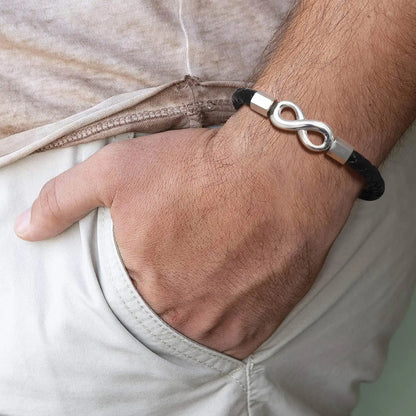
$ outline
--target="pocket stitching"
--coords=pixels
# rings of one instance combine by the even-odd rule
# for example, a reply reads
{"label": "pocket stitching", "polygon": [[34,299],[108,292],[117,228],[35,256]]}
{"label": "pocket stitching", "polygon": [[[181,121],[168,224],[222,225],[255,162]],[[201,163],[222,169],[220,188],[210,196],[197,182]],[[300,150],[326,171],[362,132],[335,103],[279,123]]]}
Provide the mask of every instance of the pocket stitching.
{"label": "pocket stitching", "polygon": [[[118,287],[114,282],[113,270],[117,269],[123,277],[124,286],[133,297],[140,308],[167,336],[172,336],[183,344],[187,344],[190,348],[194,348],[211,357],[217,360],[226,361],[234,365],[238,364],[231,359],[214,354],[212,351],[206,350],[201,346],[192,343],[184,337],[184,339],[174,332],[163,326],[161,322],[154,316],[141,304],[139,296],[131,287],[125,279],[126,271],[121,266],[120,261],[118,261],[113,250],[110,251],[113,252],[113,258],[109,268],[111,281],[117,293],[117,295],[129,314],[152,336],[169,349],[174,351],[175,354],[184,358],[200,364],[216,371],[222,375],[226,375],[241,387],[244,392],[247,391],[246,386],[239,380],[235,377],[233,373],[238,370],[243,369],[246,365],[239,365],[229,373],[225,373],[219,368],[198,359],[179,350],[172,345],[168,343],[155,333],[146,325],[142,322],[126,303],[122,296]],[[104,224],[104,216],[102,216],[100,223],[101,228],[104,229],[104,234],[111,239],[115,239],[113,235],[108,236],[109,231]],[[109,213],[105,209],[104,214],[108,219]],[[112,241],[107,238],[106,237],[107,242]]]}

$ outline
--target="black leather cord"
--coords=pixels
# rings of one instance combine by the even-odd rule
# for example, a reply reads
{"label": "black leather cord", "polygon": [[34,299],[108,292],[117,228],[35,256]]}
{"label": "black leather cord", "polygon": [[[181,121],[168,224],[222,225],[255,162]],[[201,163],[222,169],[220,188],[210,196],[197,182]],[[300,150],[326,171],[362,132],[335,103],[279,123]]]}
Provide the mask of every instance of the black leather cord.
{"label": "black leather cord", "polygon": [[359,198],[364,200],[371,201],[375,200],[381,197],[385,190],[385,184],[383,179],[378,169],[374,165],[358,152],[354,150],[349,158],[345,163],[361,175],[366,181],[367,185],[365,189],[360,194]]}
{"label": "black leather cord", "polygon": [[238,110],[241,106],[245,105],[244,104],[249,106],[252,98],[256,92],[256,91],[251,89],[245,88],[239,88],[233,93],[232,98],[232,102],[235,109]]}
{"label": "black leather cord", "polygon": [[[354,150],[346,162],[349,167],[353,169],[365,179],[367,185],[359,196],[360,199],[368,201],[372,201],[378,199],[383,195],[385,188],[385,183],[379,171],[374,165],[358,152]],[[232,94],[232,102],[235,109],[238,110],[242,105],[246,105],[250,106],[250,102],[256,91],[252,89],[244,88],[239,88]],[[275,104],[269,111],[269,115],[275,106]]]}

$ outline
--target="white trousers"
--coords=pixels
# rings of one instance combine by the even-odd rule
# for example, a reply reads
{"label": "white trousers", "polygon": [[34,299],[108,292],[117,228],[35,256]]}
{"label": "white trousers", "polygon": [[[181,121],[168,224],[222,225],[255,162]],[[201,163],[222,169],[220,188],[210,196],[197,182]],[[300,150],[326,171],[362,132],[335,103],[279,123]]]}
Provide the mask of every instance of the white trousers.
{"label": "white trousers", "polygon": [[[20,415],[189,416],[347,415],[357,403],[359,382],[375,380],[383,368],[389,339],[397,328],[409,302],[415,281],[416,213],[416,128],[412,127],[396,147],[382,168],[386,183],[386,194],[378,202],[357,201],[347,224],[332,248],[326,262],[313,287],[292,311],[272,336],[248,359],[240,361],[193,342],[167,325],[148,307],[135,290],[122,264],[113,235],[110,211],[102,208],[93,212],[59,236],[47,241],[32,243],[20,240],[13,234],[13,222],[18,213],[30,205],[46,181],[83,160],[108,143],[109,139],[34,154],[0,169],[0,415]],[[133,134],[126,134],[116,140],[132,138]]]}

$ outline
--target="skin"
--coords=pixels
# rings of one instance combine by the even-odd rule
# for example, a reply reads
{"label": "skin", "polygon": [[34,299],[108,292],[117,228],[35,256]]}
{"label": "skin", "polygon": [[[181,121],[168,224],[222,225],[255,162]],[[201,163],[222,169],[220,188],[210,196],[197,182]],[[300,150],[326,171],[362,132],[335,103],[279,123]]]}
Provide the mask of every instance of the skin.
{"label": "skin", "polygon": [[[121,256],[136,288],[156,313],[177,330],[200,343],[240,359],[247,357],[270,336],[300,299],[306,294],[320,270],[330,248],[346,221],[364,183],[355,174],[321,154],[310,153],[298,142],[296,135],[274,129],[271,122],[243,107],[220,130],[198,129],[166,132],[107,146],[87,160],[47,183],[30,209],[17,220],[15,230],[21,238],[32,241],[49,238],[61,232],[98,206],[110,207]],[[416,7],[413,0],[326,1],[322,0],[304,0],[290,18],[285,32],[277,34],[254,87],[280,99],[287,99],[300,104],[307,118],[322,120],[375,164],[380,164],[416,115],[416,36],[414,26]]]}

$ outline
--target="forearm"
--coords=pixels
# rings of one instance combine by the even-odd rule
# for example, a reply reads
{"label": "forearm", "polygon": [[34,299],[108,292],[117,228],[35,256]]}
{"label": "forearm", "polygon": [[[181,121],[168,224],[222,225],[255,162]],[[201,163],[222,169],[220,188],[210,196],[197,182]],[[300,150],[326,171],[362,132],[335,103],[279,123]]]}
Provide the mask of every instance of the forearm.
{"label": "forearm", "polygon": [[[380,164],[416,115],[416,35],[414,25],[416,18],[416,5],[410,0],[400,0],[393,2],[374,0],[367,2],[332,0],[303,0],[293,18],[268,59],[268,63],[253,87],[280,100],[290,100],[301,106],[307,118],[321,120],[331,126],[335,135],[350,143],[376,165]],[[309,174],[339,178],[338,184],[345,183],[345,190],[351,189],[351,195],[357,196],[361,185],[358,179],[323,155],[319,156],[307,153],[294,135],[273,129],[268,121],[244,108],[239,111],[231,123],[252,133],[242,135],[239,141],[244,140],[243,147],[256,153],[266,145],[271,159],[278,160],[282,158],[282,148],[287,158],[301,157],[302,163],[310,164],[306,158],[314,158]]]}
{"label": "forearm", "polygon": [[256,85],[260,89],[265,89],[277,97],[292,99],[300,103],[307,114],[324,118],[333,128],[377,164],[381,162],[406,128],[416,116],[416,4],[411,0],[399,0],[394,2],[383,0],[371,0],[367,2],[334,0],[306,0],[301,3],[297,14]]}

